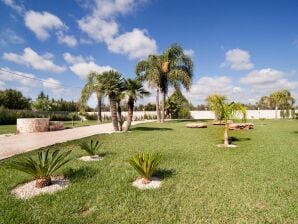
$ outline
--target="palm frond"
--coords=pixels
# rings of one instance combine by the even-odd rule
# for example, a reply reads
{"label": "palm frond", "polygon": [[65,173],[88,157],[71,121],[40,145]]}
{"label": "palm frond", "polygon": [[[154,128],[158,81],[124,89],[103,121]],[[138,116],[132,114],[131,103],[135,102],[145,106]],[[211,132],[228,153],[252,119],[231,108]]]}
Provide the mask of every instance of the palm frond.
{"label": "palm frond", "polygon": [[101,145],[99,141],[98,140],[94,142],[92,139],[89,143],[85,142],[83,142],[79,145],[81,149],[85,151],[91,156],[93,156],[97,154],[99,149]]}
{"label": "palm frond", "polygon": [[145,153],[141,152],[129,159],[129,163],[139,174],[142,178],[150,179],[156,170],[160,162],[160,155],[158,154]]}

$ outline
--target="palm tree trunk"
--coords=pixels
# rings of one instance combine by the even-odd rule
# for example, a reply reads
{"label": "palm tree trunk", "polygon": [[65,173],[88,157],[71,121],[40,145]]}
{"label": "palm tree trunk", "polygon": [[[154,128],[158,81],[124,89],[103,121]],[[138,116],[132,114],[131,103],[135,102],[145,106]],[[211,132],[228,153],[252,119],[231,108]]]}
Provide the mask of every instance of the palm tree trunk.
{"label": "palm tree trunk", "polygon": [[122,117],[122,111],[120,102],[118,99],[117,104],[117,112],[119,127],[119,131],[122,131],[123,122]]}
{"label": "palm tree trunk", "polygon": [[97,97],[98,105],[98,122],[102,122],[102,98],[101,97]]}
{"label": "palm tree trunk", "polygon": [[226,121],[224,133],[224,144],[225,146],[229,145],[229,141],[227,140],[229,140],[228,133],[229,125]]}
{"label": "palm tree trunk", "polygon": [[158,122],[162,121],[160,119],[160,114],[159,99],[160,89],[158,86],[156,96],[156,106],[157,120]]}
{"label": "palm tree trunk", "polygon": [[118,121],[117,114],[116,96],[114,95],[109,95],[110,106],[110,110],[111,114],[112,122],[114,129],[114,131],[119,131]]}
{"label": "palm tree trunk", "polygon": [[124,131],[127,132],[129,129],[131,125],[133,117],[134,101],[133,99],[129,99],[128,102],[128,110],[127,123]]}
{"label": "palm tree trunk", "polygon": [[165,105],[166,97],[166,93],[163,93],[162,105],[161,118],[161,123],[164,123],[165,117]]}

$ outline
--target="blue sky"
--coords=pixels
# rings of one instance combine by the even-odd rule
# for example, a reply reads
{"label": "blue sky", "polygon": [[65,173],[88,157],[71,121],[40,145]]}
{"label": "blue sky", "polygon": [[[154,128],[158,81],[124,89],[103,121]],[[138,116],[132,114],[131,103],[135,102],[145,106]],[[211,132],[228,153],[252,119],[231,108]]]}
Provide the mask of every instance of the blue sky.
{"label": "blue sky", "polygon": [[[16,88],[33,98],[42,90],[54,98],[61,97],[76,100],[84,83],[84,79],[90,70],[102,71],[113,68],[118,70],[126,77],[134,77],[135,63],[149,54],[161,52],[172,43],[179,43],[194,60],[195,68],[193,86],[189,93],[185,93],[194,104],[203,102],[208,95],[215,92],[227,95],[230,99],[245,102],[255,102],[261,96],[282,88],[290,89],[298,101],[298,80],[297,76],[298,66],[298,1],[294,0],[257,1],[221,0],[192,1],[140,0],[94,0],[60,1],[54,0],[32,1],[0,0],[0,67],[22,76],[12,75],[6,72],[0,71],[0,88]],[[27,76],[44,80],[40,82],[20,77]],[[143,102],[154,101],[154,94]]]}

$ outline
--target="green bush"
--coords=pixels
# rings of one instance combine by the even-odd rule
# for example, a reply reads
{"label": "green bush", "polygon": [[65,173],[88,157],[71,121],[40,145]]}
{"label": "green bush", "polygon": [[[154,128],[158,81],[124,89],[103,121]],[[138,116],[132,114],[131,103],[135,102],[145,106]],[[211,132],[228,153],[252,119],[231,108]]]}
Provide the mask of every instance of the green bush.
{"label": "green bush", "polygon": [[190,119],[192,118],[191,115],[189,108],[182,108],[178,113],[178,119]]}

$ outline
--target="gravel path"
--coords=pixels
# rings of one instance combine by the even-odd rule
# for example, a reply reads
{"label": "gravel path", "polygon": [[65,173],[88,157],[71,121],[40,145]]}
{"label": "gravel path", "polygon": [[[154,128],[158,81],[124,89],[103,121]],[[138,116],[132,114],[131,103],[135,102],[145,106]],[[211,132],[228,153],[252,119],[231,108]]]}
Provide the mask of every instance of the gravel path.
{"label": "gravel path", "polygon": [[[44,147],[59,143],[82,138],[94,135],[108,133],[114,133],[113,128],[111,123],[106,123],[108,124],[92,125],[93,126],[80,127],[72,129],[67,129],[60,131],[47,132],[33,133],[26,133],[15,135],[8,136],[4,136],[0,138],[0,160],[2,160],[13,156],[19,154],[35,150]],[[153,122],[151,121],[139,121],[133,122],[133,125],[150,122]]]}

